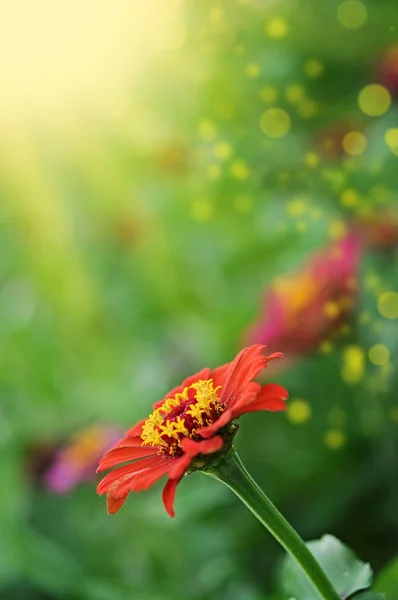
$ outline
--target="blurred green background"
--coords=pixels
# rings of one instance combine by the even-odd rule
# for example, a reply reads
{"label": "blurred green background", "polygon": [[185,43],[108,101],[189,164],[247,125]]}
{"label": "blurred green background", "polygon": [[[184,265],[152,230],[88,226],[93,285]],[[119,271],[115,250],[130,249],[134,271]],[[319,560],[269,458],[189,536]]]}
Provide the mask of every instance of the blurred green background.
{"label": "blurred green background", "polygon": [[[175,520],[167,517],[160,499],[160,486],[130,498],[118,516],[107,517],[104,499],[96,496],[95,462],[104,448],[87,437],[95,424],[124,431],[149,413],[150,405],[190,373],[231,360],[246,342],[254,324],[266,319],[267,290],[283,277],[294,283],[280,302],[296,315],[294,328],[288,320],[269,348],[286,354],[285,367],[271,363],[266,376],[288,388],[291,397],[286,414],[246,415],[236,444],[247,468],[306,540],[332,532],[379,572],[398,554],[398,369],[398,17],[396,0],[217,0],[68,2],[15,0],[11,5],[1,4],[0,225],[1,326],[0,407],[0,598],[6,600],[189,600],[283,600],[277,581],[282,550],[229,491],[198,473],[182,482],[177,495]],[[359,227],[360,261],[351,275],[358,289],[343,321],[334,319],[340,283],[334,282],[324,307],[312,303],[312,296],[298,276],[315,257]],[[92,475],[63,494],[47,483],[46,474],[59,460],[59,447],[70,469],[86,467]],[[379,577],[390,598],[398,597],[398,560]],[[300,352],[307,326],[323,314],[316,338]]]}

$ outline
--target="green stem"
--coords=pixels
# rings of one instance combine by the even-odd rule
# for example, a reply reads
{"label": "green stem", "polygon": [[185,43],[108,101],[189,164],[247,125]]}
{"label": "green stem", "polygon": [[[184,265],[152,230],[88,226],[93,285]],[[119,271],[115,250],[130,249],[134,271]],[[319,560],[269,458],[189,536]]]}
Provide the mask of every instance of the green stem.
{"label": "green stem", "polygon": [[222,461],[215,467],[211,467],[207,472],[212,476],[227,485],[246,505],[258,519],[293,557],[299,564],[324,600],[340,600],[339,596],[326,575],[302,539],[264,493],[246,470],[234,448],[230,455]]}

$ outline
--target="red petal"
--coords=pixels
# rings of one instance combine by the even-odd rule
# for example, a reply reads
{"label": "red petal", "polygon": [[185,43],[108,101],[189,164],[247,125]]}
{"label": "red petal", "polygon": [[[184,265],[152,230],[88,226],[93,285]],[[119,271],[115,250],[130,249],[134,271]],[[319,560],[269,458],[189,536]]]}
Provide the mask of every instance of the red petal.
{"label": "red petal", "polygon": [[229,422],[233,420],[233,412],[227,409],[219,418],[219,419],[210,425],[202,428],[198,432],[202,438],[209,438],[221,428]]}
{"label": "red petal", "polygon": [[179,479],[183,475],[190,465],[193,457],[189,454],[184,454],[181,458],[177,459],[172,467],[169,472],[169,477],[172,479]]}
{"label": "red petal", "polygon": [[119,498],[115,498],[111,493],[107,493],[107,510],[108,514],[114,514],[118,512],[125,502],[127,498],[128,494],[128,493],[123,497]]}
{"label": "red petal", "polygon": [[229,369],[226,375],[224,387],[222,388],[220,400],[226,404],[228,408],[232,408],[239,392],[260,373],[266,365],[267,359],[262,353],[265,347],[264,345],[257,344],[242,350],[231,364]]}
{"label": "red petal", "polygon": [[235,415],[235,418],[247,413],[267,410],[273,412],[283,411],[286,409],[286,405],[284,401],[279,398],[271,398],[266,401],[259,403],[256,401],[245,406]]}
{"label": "red petal", "polygon": [[143,441],[141,437],[140,436],[136,436],[134,437],[126,437],[122,439],[107,451],[105,455],[108,454],[114,450],[120,448],[134,447],[141,446]]}
{"label": "red petal", "polygon": [[142,427],[146,420],[147,419],[142,419],[144,420],[141,420],[137,423],[129,430],[127,431],[125,435],[129,437],[140,436],[142,432]]}
{"label": "red petal", "polygon": [[125,448],[121,448],[115,449],[106,454],[101,460],[97,469],[97,473],[102,472],[121,463],[141,458],[152,456],[157,454],[157,449],[149,446],[139,446],[141,447]]}
{"label": "red petal", "polygon": [[229,362],[211,371],[210,376],[213,380],[214,384],[214,388],[221,385],[222,387],[224,384],[225,378],[228,371],[230,367],[231,363]]}
{"label": "red petal", "polygon": [[114,492],[115,496],[123,496],[126,492],[131,491],[139,492],[147,489],[150,487],[164,475],[169,472],[172,461],[171,459],[163,459],[162,463],[158,465],[133,474],[122,482]]}
{"label": "red petal", "polygon": [[238,394],[234,403],[232,411],[235,419],[235,413],[239,411],[240,409],[256,399],[261,390],[261,384],[252,381]]}
{"label": "red petal", "polygon": [[174,506],[174,502],[176,490],[181,478],[179,479],[169,479],[166,484],[163,490],[162,497],[165,508],[170,517],[175,517]]}
{"label": "red petal", "polygon": [[114,470],[110,473],[104,477],[97,487],[97,492],[100,496],[107,491],[109,487],[113,484],[119,479],[126,475],[129,475],[146,469],[150,467],[156,467],[163,459],[156,455],[156,456],[140,460],[135,462],[118,468]]}
{"label": "red petal", "polygon": [[192,457],[194,457],[200,454],[210,454],[220,450],[223,445],[223,438],[220,436],[215,436],[210,439],[206,439],[201,441],[195,441],[188,438],[183,438],[181,446],[184,452]]}
{"label": "red petal", "polygon": [[245,413],[265,410],[274,411],[281,411],[286,409],[285,401],[288,399],[288,393],[286,389],[277,384],[267,384],[262,387],[260,392],[255,400],[243,406],[237,408],[235,415],[237,417]]}
{"label": "red petal", "polygon": [[221,436],[212,437],[214,438],[199,441],[195,441],[185,437],[182,441],[182,448],[185,454],[181,458],[176,460],[172,468],[170,469],[169,474],[170,479],[179,479],[189,467],[193,458],[199,454],[210,454],[219,450],[220,450],[223,445],[223,440]]}

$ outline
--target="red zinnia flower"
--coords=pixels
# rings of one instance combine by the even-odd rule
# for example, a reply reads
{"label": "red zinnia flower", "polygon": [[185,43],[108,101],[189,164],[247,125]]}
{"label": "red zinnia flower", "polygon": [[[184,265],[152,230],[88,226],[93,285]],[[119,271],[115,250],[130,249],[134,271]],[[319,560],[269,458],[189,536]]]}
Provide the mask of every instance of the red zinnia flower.
{"label": "red zinnia flower", "polygon": [[[261,385],[253,381],[272,359],[284,357],[280,352],[265,357],[263,345],[254,345],[242,350],[233,361],[213,370],[207,368],[188,378],[179,386],[175,388],[162,400],[154,404],[154,412],[145,420],[139,422],[127,432],[125,437],[106,453],[100,462],[98,472],[103,471],[129,461],[133,461],[112,471],[98,485],[97,492],[101,495],[107,493],[108,513],[116,513],[123,505],[130,491],[140,491],[148,488],[164,475],[169,476],[163,492],[163,502],[169,515],[174,516],[173,504],[176,488],[182,477],[189,469],[195,457],[219,452],[223,447],[227,424],[245,413],[263,410],[278,411],[284,410],[288,392],[278,384]],[[196,459],[195,467],[204,466],[205,460]]]}
{"label": "red zinnia flower", "polygon": [[280,278],[272,284],[266,293],[264,306],[260,316],[247,332],[245,338],[250,343],[266,341],[270,347],[283,345],[291,361],[296,356],[310,351],[328,334],[344,322],[350,314],[356,298],[356,279],[364,245],[359,237],[351,233],[341,240],[329,246],[307,262],[302,269]]}

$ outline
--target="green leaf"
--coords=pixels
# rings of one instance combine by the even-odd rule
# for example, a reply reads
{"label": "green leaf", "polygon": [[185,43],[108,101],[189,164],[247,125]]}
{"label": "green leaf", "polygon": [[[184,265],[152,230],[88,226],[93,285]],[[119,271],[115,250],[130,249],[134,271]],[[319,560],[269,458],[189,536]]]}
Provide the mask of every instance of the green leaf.
{"label": "green leaf", "polygon": [[386,594],[388,598],[394,598],[398,597],[398,556],[397,556],[387,564],[378,576],[375,585],[375,589]]}
{"label": "green leaf", "polygon": [[357,594],[359,595],[351,596],[349,600],[387,600],[387,599],[384,593],[382,593],[371,591],[367,591],[365,592]]}
{"label": "green leaf", "polygon": [[[311,541],[306,544],[328,576],[341,598],[347,598],[355,592],[368,588],[372,581],[372,571],[370,565],[361,561],[355,556],[354,552],[336,538],[330,535],[325,535],[319,540]],[[286,556],[281,573],[281,586],[288,598],[293,597],[297,600],[321,600],[321,597],[298,564],[290,556]]]}

